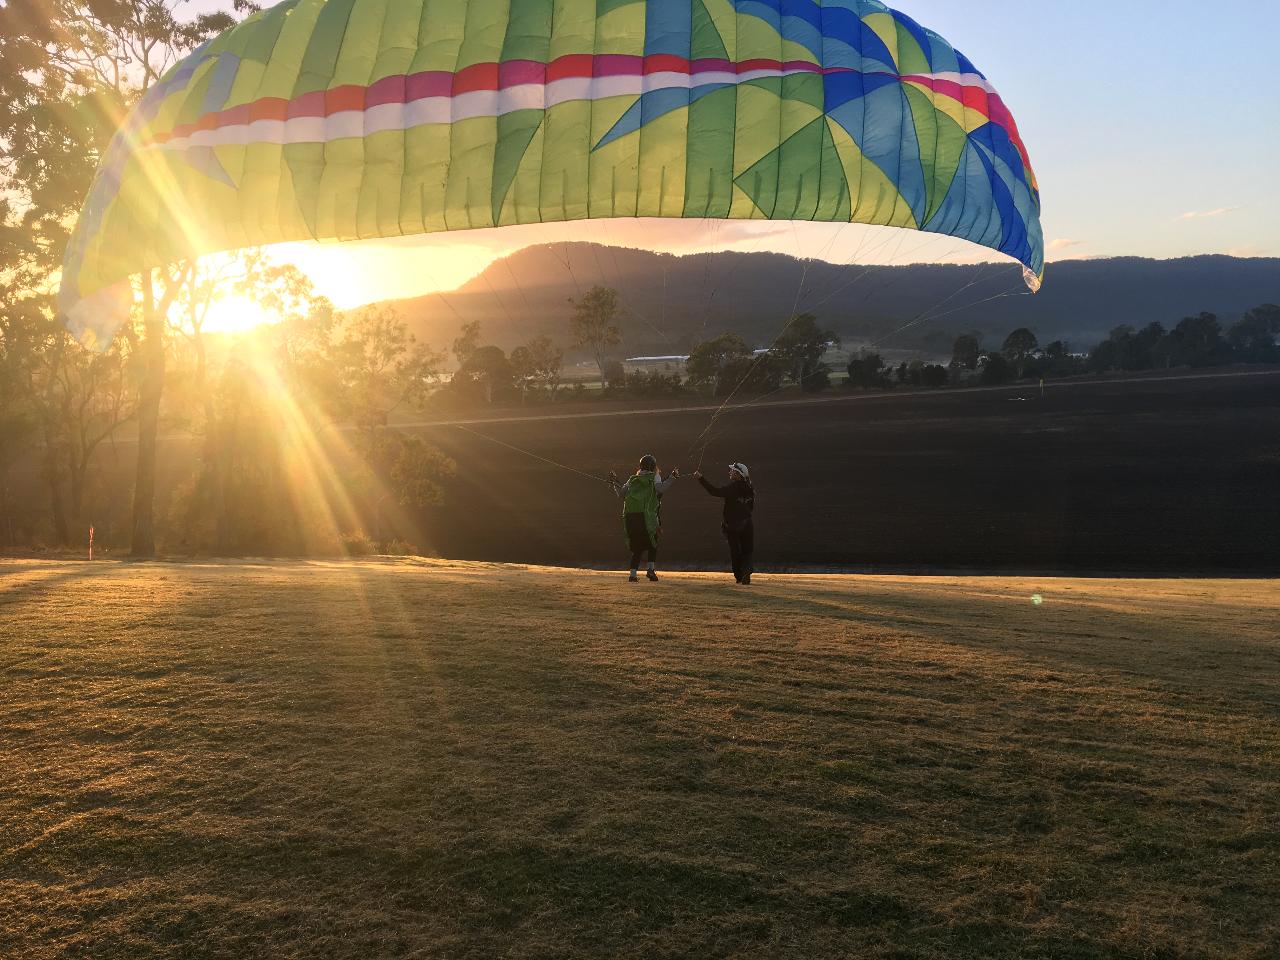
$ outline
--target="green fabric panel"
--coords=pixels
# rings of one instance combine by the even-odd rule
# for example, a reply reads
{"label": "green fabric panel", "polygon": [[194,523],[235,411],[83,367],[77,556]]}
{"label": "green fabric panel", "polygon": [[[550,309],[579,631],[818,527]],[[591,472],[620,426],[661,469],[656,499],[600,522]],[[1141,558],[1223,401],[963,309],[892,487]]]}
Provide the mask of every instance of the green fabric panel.
{"label": "green fabric panel", "polygon": [[259,99],[267,71],[266,65],[255,61],[243,61],[240,65],[226,103],[228,108],[249,103]]}
{"label": "green fabric panel", "polygon": [[463,42],[459,50],[456,70],[480,63],[491,63],[500,61],[507,33],[511,0],[468,0],[466,6],[467,14]]}
{"label": "green fabric panel", "polygon": [[648,123],[642,132],[648,134],[642,139],[637,216],[674,218],[682,216],[685,203],[685,177],[688,136],[687,132],[688,110],[679,110],[665,115]]}
{"label": "green fabric panel", "polygon": [[322,237],[318,220],[320,186],[325,160],[324,144],[313,143],[285,144],[284,154],[293,184],[299,211],[311,237],[318,239]]}
{"label": "green fabric panel", "polygon": [[286,19],[281,29],[256,96],[286,99],[292,96],[298,85],[298,77],[301,65],[309,47],[311,33],[323,4],[320,0],[302,0]]}
{"label": "green fabric panel", "polygon": [[938,146],[938,130],[940,116],[929,96],[920,90],[905,84],[903,89],[911,111],[920,149],[920,160],[927,199],[926,206],[928,220],[946,192],[939,192],[936,166]]}
{"label": "green fabric panel", "polygon": [[827,119],[819,115],[735,179],[736,185],[747,194],[761,213],[772,219],[797,219],[849,221],[851,214],[851,192]]}
{"label": "green fabric panel", "polygon": [[[553,24],[549,56],[554,60],[566,55],[596,52],[597,21],[596,0],[553,0]],[[643,11],[643,6],[621,11],[621,15],[630,20],[636,10]],[[620,15],[617,10],[612,15]]]}
{"label": "green fabric panel", "polygon": [[507,31],[500,57],[500,61],[525,60],[537,62],[546,62],[549,53],[553,8],[553,0],[511,0],[511,12]]}
{"label": "green fabric panel", "polygon": [[843,165],[833,139],[830,119],[823,117],[818,120],[822,129],[822,140],[820,157],[818,198],[812,219],[822,221],[849,222],[851,215],[851,197]]}
{"label": "green fabric panel", "polygon": [[236,210],[246,230],[259,238],[256,243],[276,242],[282,234],[280,219],[282,194],[292,193],[281,186],[287,168],[283,165],[283,150],[279,144],[258,143],[242,147],[227,148],[217,151],[222,164],[239,184],[239,189],[230,201],[231,209]]}
{"label": "green fabric panel", "polygon": [[261,162],[264,166],[271,162],[272,154],[268,152],[268,148],[274,148],[274,156],[279,175],[279,188],[272,205],[281,240],[292,239],[304,239],[311,235],[308,226],[301,214],[290,169],[284,157],[286,147],[270,144],[263,144]]}
{"label": "green fabric panel", "polygon": [[591,124],[591,103],[578,101],[558,105],[547,111],[543,144],[541,203],[542,219],[548,221],[583,219],[588,215],[590,149],[586,146]]}
{"label": "green fabric panel", "polygon": [[778,32],[774,27],[759,17],[752,16],[738,10],[736,16],[736,28],[737,46],[736,59],[740,61],[764,58],[780,58],[783,51]]}
{"label": "green fabric panel", "polygon": [[734,61],[739,59],[736,53],[738,45],[738,12],[729,0],[700,0],[703,10],[711,21],[726,50],[727,58]]}
{"label": "green fabric panel", "polygon": [[[544,111],[523,110],[497,118],[497,138],[492,175],[491,194],[492,217],[495,224],[503,222],[503,211],[518,174],[524,166],[528,151],[543,125]],[[554,0],[511,0],[509,21],[499,61],[524,60],[546,63],[549,57],[554,11]],[[511,216],[516,223],[531,215],[527,188],[522,194],[519,205],[512,207]],[[537,198],[534,194],[532,215],[536,221]]]}
{"label": "green fabric panel", "polygon": [[358,203],[364,154],[364,145],[361,139],[349,138],[323,144],[324,164],[318,191],[316,213],[316,227],[320,236],[342,240],[360,239],[358,231]]}
{"label": "green fabric panel", "polygon": [[[636,216],[639,186],[639,137],[622,137],[591,153],[589,173],[590,181],[589,215],[594,218]],[[632,97],[616,97],[595,104],[592,111],[593,128],[591,142],[596,144],[612,128],[631,105]]]}
{"label": "green fabric panel", "polygon": [[780,78],[765,78],[736,86],[737,100],[734,157],[736,175],[750,167],[779,144],[780,140],[779,132],[780,128],[779,105],[782,83]]}
{"label": "green fabric panel", "polygon": [[418,34],[422,41],[407,72],[414,73],[429,71],[453,71],[458,63],[459,53],[463,40],[467,6],[455,0],[424,0]]}
{"label": "green fabric panel", "polygon": [[[542,141],[542,181],[540,189],[541,220],[549,221],[580,219],[588,217],[592,175],[591,152],[594,124],[592,103],[579,101],[561,104],[547,110]],[[553,25],[549,56],[552,61],[564,55],[596,52],[597,36],[596,0],[555,0],[553,7]]]}
{"label": "green fabric panel", "polygon": [[319,8],[319,12],[298,72],[296,83],[292,92],[293,97],[328,88],[334,75],[345,38],[350,15],[357,0],[326,0]]}
{"label": "green fabric panel", "polygon": [[[446,220],[453,229],[492,226],[502,205],[493,203],[494,183],[494,165],[499,132],[499,117],[478,117],[455,123],[450,148],[450,162],[446,192]],[[510,0],[472,0],[468,5],[463,41],[458,53],[458,69],[477,63],[491,63],[499,60],[506,37]]]}
{"label": "green fabric panel", "polygon": [[499,224],[537,223],[541,221],[540,204],[542,144],[543,128],[540,124],[533,132],[509,187],[499,217]]}
{"label": "green fabric panel", "polygon": [[405,132],[405,175],[402,183],[401,208],[401,225],[403,233],[434,232],[446,229],[445,214],[445,191],[447,186],[451,127],[443,125],[422,126]]}
{"label": "green fabric panel", "polygon": [[348,85],[367,85],[372,77],[379,50],[384,22],[388,6],[397,0],[359,0],[358,15],[349,18],[334,70],[328,86],[332,88]]}
{"label": "green fabric panel", "polygon": [[928,74],[932,72],[932,68],[925,53],[913,34],[900,23],[896,23],[898,39],[898,63],[899,73],[903,75],[920,74]]}
{"label": "green fabric panel", "polygon": [[244,39],[238,46],[241,59],[266,64],[272,56],[285,25],[292,11],[297,5],[297,0],[287,0],[256,15],[256,21],[252,27],[247,24],[241,29]]}
{"label": "green fabric panel", "polygon": [[738,91],[730,87],[707,94],[689,107],[689,117],[685,186],[686,190],[683,217],[728,217],[733,195],[733,159]]}
{"label": "green fabric panel", "polygon": [[598,17],[603,17],[619,9],[628,7],[635,8],[643,8],[644,0],[596,0],[595,5],[595,15]]}
{"label": "green fabric panel", "polygon": [[364,139],[364,162],[357,207],[356,233],[362,239],[396,236],[399,231],[401,185],[405,158],[403,131],[382,131]]}
{"label": "green fabric panel", "polygon": [[[827,125],[845,173],[854,207],[850,214],[851,222],[870,223],[883,196],[897,196],[897,187],[890,184],[880,168],[865,158],[861,150],[850,135],[840,124],[832,122]],[[904,204],[898,225],[915,227],[914,218],[909,208]]]}
{"label": "green fabric panel", "polygon": [[642,55],[644,51],[645,35],[645,7],[643,3],[630,2],[612,6],[607,10],[602,10],[595,22],[594,54]]}
{"label": "green fabric panel", "polygon": [[497,141],[493,164],[491,195],[492,216],[495,224],[501,220],[501,212],[512,184],[521,165],[532,140],[542,125],[544,112],[540,110],[523,110],[500,117],[498,122]]}
{"label": "green fabric panel", "polygon": [[376,58],[369,80],[374,82],[390,76],[409,74],[419,43],[419,29],[424,5],[422,0],[393,0],[386,9]]}
{"label": "green fabric panel", "polygon": [[[247,146],[223,146],[211,149],[213,156],[239,191],[244,191],[247,183],[251,187],[256,181],[248,181],[249,174],[264,173],[277,181],[281,173],[278,165],[265,171],[249,166],[252,161],[260,162],[261,152],[254,148],[276,145],[270,144],[252,144]],[[218,182],[211,178],[201,176],[194,178],[197,182],[203,181]],[[278,146],[273,154],[278,162],[279,152]],[[224,189],[230,189],[224,184],[218,183]],[[262,195],[269,198],[269,192]]]}
{"label": "green fabric panel", "polygon": [[753,203],[766,218],[771,217],[777,206],[782,160],[781,147],[768,153],[736,178],[734,183],[749,197]]}
{"label": "green fabric panel", "polygon": [[453,123],[450,144],[450,160],[444,199],[444,217],[448,230],[473,229],[492,225],[492,173],[496,143],[496,128],[493,118],[474,118]]}
{"label": "green fabric panel", "polygon": [[194,123],[204,114],[203,102],[214,74],[214,62],[210,61],[199,68],[195,76],[182,95],[181,106],[174,118],[175,125]]}
{"label": "green fabric panel", "polygon": [[691,53],[691,59],[728,59],[728,51],[717,27],[702,0],[692,0],[692,11],[693,23]]}
{"label": "green fabric panel", "polygon": [[[916,115],[924,114],[932,118],[932,126],[917,119],[917,128],[922,134],[922,156],[929,193],[929,201],[924,222],[929,222],[945,200],[959,169],[961,159],[968,141],[967,135],[952,118],[934,108],[928,94],[911,87],[903,87]],[[933,147],[926,152],[923,133],[926,128],[932,132]]]}

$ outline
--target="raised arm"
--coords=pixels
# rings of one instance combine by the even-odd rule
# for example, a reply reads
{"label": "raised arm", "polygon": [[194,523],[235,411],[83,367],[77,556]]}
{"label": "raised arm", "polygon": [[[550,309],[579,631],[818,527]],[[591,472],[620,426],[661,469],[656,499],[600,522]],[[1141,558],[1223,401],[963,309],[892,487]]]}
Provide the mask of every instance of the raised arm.
{"label": "raised arm", "polygon": [[655,486],[656,492],[660,495],[665,494],[675,483],[681,476],[678,470],[675,470],[664,479],[660,479],[656,481]]}
{"label": "raised arm", "polygon": [[722,488],[712,484],[703,476],[699,475],[697,478],[702,487],[712,496],[722,499],[728,497],[731,491],[731,487],[727,486]]}

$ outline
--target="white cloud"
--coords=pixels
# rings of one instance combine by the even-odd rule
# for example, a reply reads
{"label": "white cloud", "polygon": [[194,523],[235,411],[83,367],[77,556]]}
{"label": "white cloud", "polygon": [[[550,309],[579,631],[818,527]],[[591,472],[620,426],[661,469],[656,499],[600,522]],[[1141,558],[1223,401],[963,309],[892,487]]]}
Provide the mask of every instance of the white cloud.
{"label": "white cloud", "polygon": [[1177,222],[1189,221],[1191,220],[1216,218],[1230,214],[1241,209],[1238,205],[1233,207],[1221,208],[1208,211],[1193,211],[1185,213],[1176,218]]}
{"label": "white cloud", "polygon": [[1087,241],[1060,238],[1050,242],[1049,249],[1052,253],[1086,245]]}

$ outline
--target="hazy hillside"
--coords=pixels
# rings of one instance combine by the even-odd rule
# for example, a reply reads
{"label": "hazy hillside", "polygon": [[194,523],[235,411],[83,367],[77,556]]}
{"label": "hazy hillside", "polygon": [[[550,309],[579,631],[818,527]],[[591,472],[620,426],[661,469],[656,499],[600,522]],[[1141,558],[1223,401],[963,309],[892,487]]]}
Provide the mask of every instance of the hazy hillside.
{"label": "hazy hillside", "polygon": [[618,288],[633,315],[624,323],[625,353],[678,352],[708,335],[732,328],[756,343],[770,342],[793,305],[815,313],[849,340],[876,341],[918,318],[919,322],[886,340],[885,346],[948,349],[956,333],[977,329],[993,342],[1020,325],[1032,328],[1044,343],[1061,337],[1080,347],[1091,345],[1119,324],[1175,323],[1185,315],[1211,310],[1229,321],[1257,304],[1280,301],[1280,259],[1241,259],[1218,256],[1159,261],[1131,258],[1053,264],[1039,296],[1027,295],[1016,266],[1011,264],[863,267],[801,261],[781,254],[731,252],[680,256],[582,243],[527,248],[498,263],[456,292],[404,301],[398,304],[425,338],[439,344],[451,341],[462,319],[483,321],[486,339],[508,348],[542,333],[567,341],[568,299],[597,283]]}

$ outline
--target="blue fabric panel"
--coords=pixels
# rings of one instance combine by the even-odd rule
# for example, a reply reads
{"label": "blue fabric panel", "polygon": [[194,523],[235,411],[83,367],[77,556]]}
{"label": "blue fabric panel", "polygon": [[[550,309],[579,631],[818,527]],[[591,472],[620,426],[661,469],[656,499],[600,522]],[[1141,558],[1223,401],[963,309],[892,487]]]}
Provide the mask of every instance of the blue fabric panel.
{"label": "blue fabric panel", "polygon": [[689,58],[692,42],[692,15],[689,0],[648,0],[646,7],[645,55],[663,54]]}

